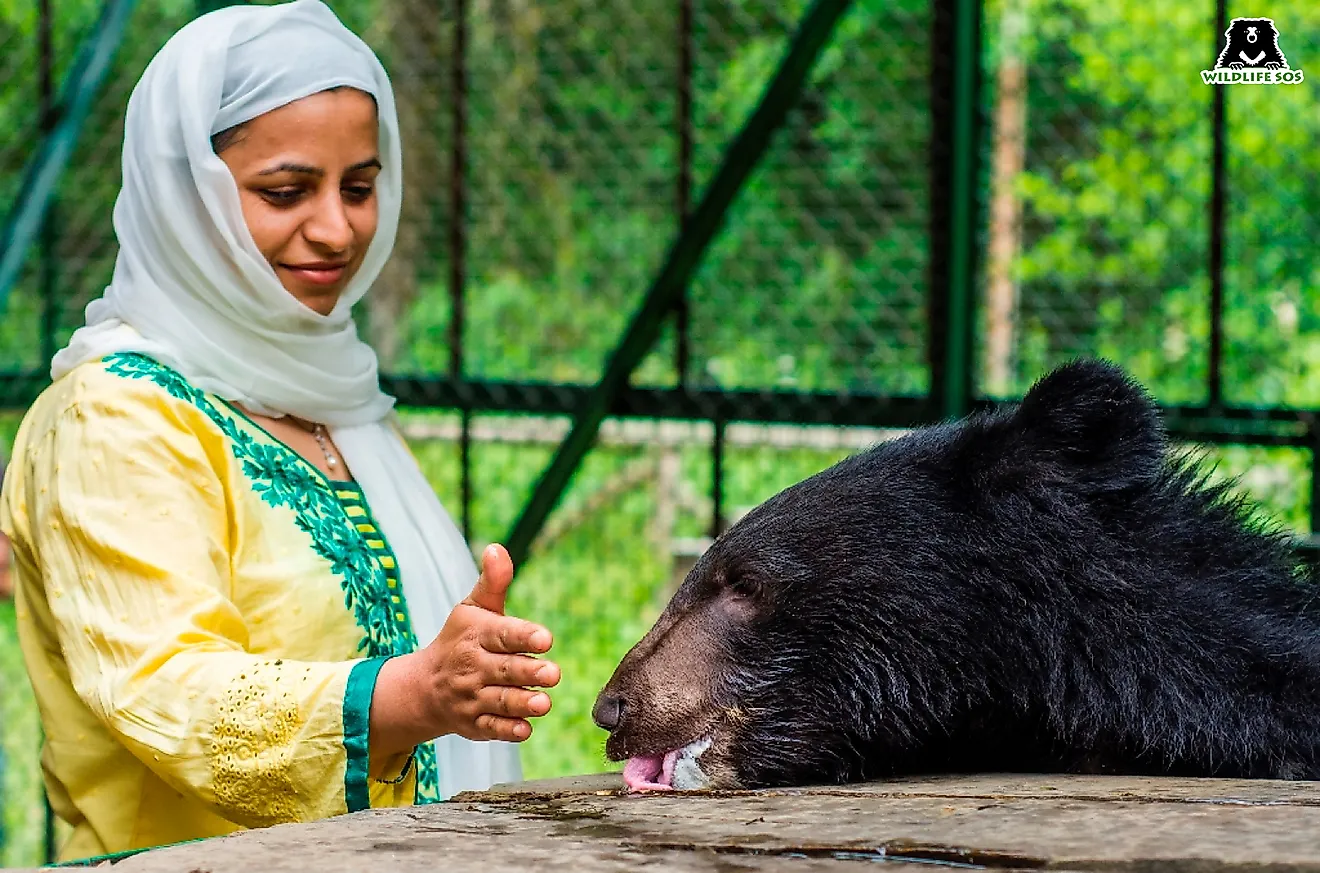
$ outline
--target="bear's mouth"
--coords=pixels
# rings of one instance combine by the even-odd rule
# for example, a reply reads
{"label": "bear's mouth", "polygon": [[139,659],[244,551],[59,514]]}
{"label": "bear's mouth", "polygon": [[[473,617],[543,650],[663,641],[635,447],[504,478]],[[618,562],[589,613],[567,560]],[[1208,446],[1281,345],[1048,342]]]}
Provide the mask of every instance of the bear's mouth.
{"label": "bear's mouth", "polygon": [[634,792],[647,791],[691,790],[704,787],[710,781],[700,767],[697,759],[711,744],[711,737],[702,737],[676,749],[660,754],[629,758],[622,773],[627,790]]}

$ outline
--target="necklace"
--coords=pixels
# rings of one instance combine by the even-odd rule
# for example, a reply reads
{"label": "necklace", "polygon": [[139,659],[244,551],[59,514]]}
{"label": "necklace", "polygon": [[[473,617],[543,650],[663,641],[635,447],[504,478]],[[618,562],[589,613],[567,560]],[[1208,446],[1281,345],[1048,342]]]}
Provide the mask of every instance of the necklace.
{"label": "necklace", "polygon": [[330,449],[325,426],[320,423],[310,423],[289,415],[290,419],[313,435],[322,451],[329,469],[333,472],[338,467],[338,460]]}

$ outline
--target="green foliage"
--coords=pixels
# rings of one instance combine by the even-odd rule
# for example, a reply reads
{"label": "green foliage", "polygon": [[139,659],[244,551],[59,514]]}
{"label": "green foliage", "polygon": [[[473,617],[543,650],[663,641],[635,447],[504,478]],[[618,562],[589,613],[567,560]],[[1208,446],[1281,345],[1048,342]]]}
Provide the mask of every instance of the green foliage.
{"label": "green foliage", "polygon": [[[1017,374],[1019,391],[1052,362],[1090,350],[1124,362],[1166,402],[1204,401],[1209,341],[1208,203],[1211,189],[1211,88],[1203,85],[1198,72],[1212,67],[1217,51],[1212,4],[1029,0],[1029,15],[1037,31],[1029,42],[1028,165],[1018,185],[1027,211],[1019,266],[1026,340]],[[1307,87],[1227,88],[1228,180],[1224,385],[1230,403],[1312,405],[1320,403],[1318,268],[1308,242],[1316,237],[1320,187],[1302,182],[1320,175],[1320,158],[1311,146],[1320,131]],[[1304,50],[1320,39],[1320,8],[1295,3],[1273,10],[1283,50],[1297,68],[1308,64]],[[1148,51],[1151,33],[1161,33],[1159,52]]]}
{"label": "green foliage", "polygon": [[3,766],[0,770],[0,826],[6,838],[0,842],[0,866],[33,866],[41,860],[44,830],[39,758],[40,728],[37,711],[18,648],[14,605],[8,602],[0,602],[0,754],[3,758]]}

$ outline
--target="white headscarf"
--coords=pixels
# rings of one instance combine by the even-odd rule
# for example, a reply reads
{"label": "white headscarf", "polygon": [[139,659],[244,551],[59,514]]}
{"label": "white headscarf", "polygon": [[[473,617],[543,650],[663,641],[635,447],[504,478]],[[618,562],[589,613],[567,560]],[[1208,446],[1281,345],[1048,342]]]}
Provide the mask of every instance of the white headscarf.
{"label": "white headscarf", "polygon": [[[298,0],[275,6],[234,5],[196,18],[172,37],[150,63],[128,101],[123,152],[123,185],[114,209],[114,225],[120,246],[110,286],[86,308],[86,324],[52,360],[51,377],[57,379],[79,364],[116,352],[140,351],[181,372],[197,387],[267,415],[289,414],[326,424],[395,552],[419,645],[433,640],[452,609],[474,586],[478,573],[467,543],[436,497],[404,443],[391,428],[394,399],[380,391],[375,352],[359,338],[349,312],[378,276],[393,246],[402,196],[399,130],[390,81],[374,53],[319,0]],[[288,293],[253,241],[242,214],[237,184],[209,142],[211,135],[296,100],[335,86],[351,86],[375,97],[382,169],[377,178],[378,229],[360,268],[329,315],[315,313]],[[521,778],[516,746],[505,743],[476,743],[452,735],[436,741],[441,795]]]}

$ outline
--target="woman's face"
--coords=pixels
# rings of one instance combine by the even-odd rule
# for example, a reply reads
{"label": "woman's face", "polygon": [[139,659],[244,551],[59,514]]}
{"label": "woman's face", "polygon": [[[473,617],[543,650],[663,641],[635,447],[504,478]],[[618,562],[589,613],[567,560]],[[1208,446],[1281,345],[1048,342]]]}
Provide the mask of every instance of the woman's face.
{"label": "woman's face", "polygon": [[323,315],[329,313],[360,266],[378,226],[378,204],[375,185],[380,168],[376,106],[371,97],[352,88],[317,93],[266,113],[244,124],[227,144],[219,145],[219,154],[236,181],[246,223],[257,246],[289,293],[309,308]]}

